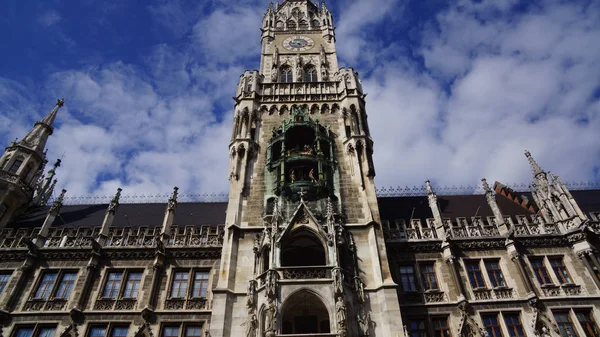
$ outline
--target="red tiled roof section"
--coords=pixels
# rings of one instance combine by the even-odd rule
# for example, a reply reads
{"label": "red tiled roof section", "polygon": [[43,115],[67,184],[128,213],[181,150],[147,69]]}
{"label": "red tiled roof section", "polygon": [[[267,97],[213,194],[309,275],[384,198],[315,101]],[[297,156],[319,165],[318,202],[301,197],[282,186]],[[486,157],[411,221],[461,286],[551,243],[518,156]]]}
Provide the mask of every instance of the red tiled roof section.
{"label": "red tiled roof section", "polygon": [[517,192],[503,184],[497,181],[494,184],[494,189],[497,195],[500,195],[508,199],[531,212],[536,213],[538,209],[537,205],[525,195],[521,193]]}

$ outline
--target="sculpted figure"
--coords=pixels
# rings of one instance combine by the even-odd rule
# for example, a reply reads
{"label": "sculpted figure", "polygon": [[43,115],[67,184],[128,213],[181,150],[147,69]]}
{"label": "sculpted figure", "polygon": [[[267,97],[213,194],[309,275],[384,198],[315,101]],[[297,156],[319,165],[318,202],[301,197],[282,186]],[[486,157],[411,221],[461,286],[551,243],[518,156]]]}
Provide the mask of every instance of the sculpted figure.
{"label": "sculpted figure", "polygon": [[275,330],[276,320],[276,308],[274,303],[272,299],[269,299],[268,302],[265,314],[266,314],[265,321],[265,332],[270,332]]}
{"label": "sculpted figure", "polygon": [[342,296],[337,297],[336,306],[337,318],[338,328],[341,329],[345,328],[346,324],[347,315],[346,314],[346,307]]}
{"label": "sculpted figure", "polygon": [[334,268],[332,272],[333,276],[334,284],[334,290],[336,294],[340,294],[343,293],[343,277],[340,269],[338,268]]}
{"label": "sculpted figure", "polygon": [[246,331],[246,337],[254,337],[256,336],[257,326],[257,319],[256,314],[252,313],[250,318],[247,324]]}

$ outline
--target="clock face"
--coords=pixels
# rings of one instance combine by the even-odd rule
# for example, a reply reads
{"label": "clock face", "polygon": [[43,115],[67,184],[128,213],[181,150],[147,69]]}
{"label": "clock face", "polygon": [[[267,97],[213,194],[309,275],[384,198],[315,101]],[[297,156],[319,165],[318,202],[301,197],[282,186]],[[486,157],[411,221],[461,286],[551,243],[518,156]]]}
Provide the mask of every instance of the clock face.
{"label": "clock face", "polygon": [[283,47],[288,50],[293,51],[305,51],[310,49],[314,46],[314,42],[311,38],[304,36],[294,36],[288,38],[283,41]]}

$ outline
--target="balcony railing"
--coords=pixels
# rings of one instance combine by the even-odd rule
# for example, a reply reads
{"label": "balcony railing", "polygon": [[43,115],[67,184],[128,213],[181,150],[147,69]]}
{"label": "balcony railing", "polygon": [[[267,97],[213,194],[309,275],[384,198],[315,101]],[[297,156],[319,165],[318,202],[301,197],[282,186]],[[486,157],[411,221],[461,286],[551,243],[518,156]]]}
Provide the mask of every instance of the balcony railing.
{"label": "balcony railing", "polygon": [[282,277],[284,279],[322,279],[331,278],[331,267],[321,266],[315,266],[313,267],[284,267],[280,268]]}

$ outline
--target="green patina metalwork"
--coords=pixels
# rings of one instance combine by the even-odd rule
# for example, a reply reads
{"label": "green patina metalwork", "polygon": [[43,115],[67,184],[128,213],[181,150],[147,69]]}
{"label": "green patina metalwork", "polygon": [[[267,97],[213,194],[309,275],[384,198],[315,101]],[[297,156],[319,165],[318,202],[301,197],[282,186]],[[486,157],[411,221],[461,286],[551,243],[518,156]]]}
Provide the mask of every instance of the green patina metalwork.
{"label": "green patina metalwork", "polygon": [[268,141],[267,158],[267,167],[270,173],[276,175],[276,185],[273,192],[279,196],[284,196],[292,200],[297,200],[301,194],[304,198],[317,199],[329,196],[333,189],[333,173],[335,169],[333,134],[328,126],[321,125],[318,119],[312,119],[308,113],[308,108],[303,108],[292,107],[290,118],[283,121],[279,127],[272,130],[272,138]]}

